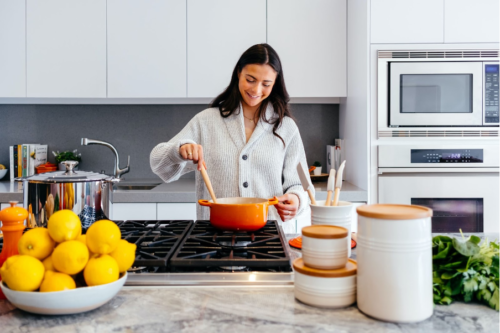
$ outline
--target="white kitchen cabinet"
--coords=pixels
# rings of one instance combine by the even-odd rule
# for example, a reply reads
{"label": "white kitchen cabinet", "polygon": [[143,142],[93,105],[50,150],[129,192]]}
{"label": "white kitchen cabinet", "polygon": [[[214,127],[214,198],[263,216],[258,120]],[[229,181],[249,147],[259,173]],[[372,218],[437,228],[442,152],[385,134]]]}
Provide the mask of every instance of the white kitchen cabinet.
{"label": "white kitchen cabinet", "polygon": [[0,0],[0,97],[26,97],[26,74],[25,23],[25,2],[13,0]]}
{"label": "white kitchen cabinet", "polygon": [[267,40],[279,55],[282,63],[287,89],[291,97],[346,97],[346,40],[347,36],[346,15],[346,0],[267,0]]}
{"label": "white kitchen cabinet", "polygon": [[60,97],[64,98],[79,97],[106,97],[106,0],[43,0],[27,0],[27,92],[27,97]]}
{"label": "white kitchen cabinet", "polygon": [[158,98],[187,97],[186,78],[186,0],[151,0],[146,3],[140,0],[107,0],[107,7],[108,97],[135,97]]}
{"label": "white kitchen cabinet", "polygon": [[123,220],[157,220],[157,203],[112,203],[112,214],[109,218],[116,221]]}
{"label": "white kitchen cabinet", "polygon": [[230,81],[232,72],[239,58],[245,50],[255,44],[266,42],[266,0],[254,0],[250,2],[242,0],[187,0],[187,63],[188,97],[197,97],[214,98],[226,89]]}
{"label": "white kitchen cabinet", "polygon": [[444,37],[446,43],[463,43],[467,42],[472,43],[490,42],[499,43],[499,0],[445,0]]}
{"label": "white kitchen cabinet", "polygon": [[157,203],[157,220],[196,220],[196,203]]}
{"label": "white kitchen cabinet", "polygon": [[444,25],[443,19],[444,15],[444,0],[371,0],[371,43],[444,43],[443,33]]}

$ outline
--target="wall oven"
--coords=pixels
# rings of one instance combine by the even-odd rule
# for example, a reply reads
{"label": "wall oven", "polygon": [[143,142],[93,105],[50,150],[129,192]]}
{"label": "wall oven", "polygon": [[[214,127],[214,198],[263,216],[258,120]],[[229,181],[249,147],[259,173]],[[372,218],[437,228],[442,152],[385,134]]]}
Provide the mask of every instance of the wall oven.
{"label": "wall oven", "polygon": [[379,145],[378,150],[379,167],[378,172],[378,203],[393,203],[422,205],[433,209],[432,232],[456,232],[460,229],[464,232],[499,232],[500,219],[499,214],[500,197],[499,174],[499,148],[498,143],[487,144],[483,143],[471,144],[458,143],[434,144],[416,144],[407,142],[403,144],[395,144]]}
{"label": "wall oven", "polygon": [[379,131],[394,128],[417,127],[463,127],[467,128],[476,127],[495,127],[498,132],[499,118],[499,73],[498,50],[417,50],[413,51],[378,51],[378,97]]}

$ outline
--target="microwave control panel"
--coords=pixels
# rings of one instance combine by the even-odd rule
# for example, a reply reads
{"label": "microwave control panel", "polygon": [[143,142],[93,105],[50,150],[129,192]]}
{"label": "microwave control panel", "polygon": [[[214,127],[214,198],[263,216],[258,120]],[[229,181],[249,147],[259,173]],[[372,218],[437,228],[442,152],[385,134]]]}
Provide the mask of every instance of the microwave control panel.
{"label": "microwave control panel", "polygon": [[459,163],[483,163],[483,149],[411,149],[411,163],[446,163],[450,164]]}
{"label": "microwave control panel", "polygon": [[499,123],[499,64],[485,64],[484,70],[485,78],[485,97],[485,115],[484,123]]}

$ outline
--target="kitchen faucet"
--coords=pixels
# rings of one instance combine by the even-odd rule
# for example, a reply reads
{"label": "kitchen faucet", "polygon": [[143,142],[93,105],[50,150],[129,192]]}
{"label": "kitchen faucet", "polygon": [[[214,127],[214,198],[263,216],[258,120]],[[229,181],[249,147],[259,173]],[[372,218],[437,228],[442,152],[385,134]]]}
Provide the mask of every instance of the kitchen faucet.
{"label": "kitchen faucet", "polygon": [[119,156],[117,151],[115,147],[111,144],[107,142],[85,138],[81,138],[81,145],[89,145],[96,144],[105,146],[111,149],[115,155],[115,169],[114,174],[115,178],[121,178],[122,175],[129,172],[130,170],[130,154],[128,157],[128,161],[127,165],[124,169],[120,169],[119,166]]}

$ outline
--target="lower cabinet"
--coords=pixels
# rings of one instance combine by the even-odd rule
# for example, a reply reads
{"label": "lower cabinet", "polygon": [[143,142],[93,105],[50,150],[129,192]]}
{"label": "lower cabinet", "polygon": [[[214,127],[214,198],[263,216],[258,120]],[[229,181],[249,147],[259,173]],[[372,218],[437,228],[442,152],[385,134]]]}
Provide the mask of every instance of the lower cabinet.
{"label": "lower cabinet", "polygon": [[157,203],[157,220],[196,220],[196,203]]}
{"label": "lower cabinet", "polygon": [[157,220],[157,203],[113,203],[112,208],[110,219],[117,221],[122,220]]}
{"label": "lower cabinet", "polygon": [[114,203],[112,206],[112,210],[110,219],[115,220],[196,220],[196,203]]}

